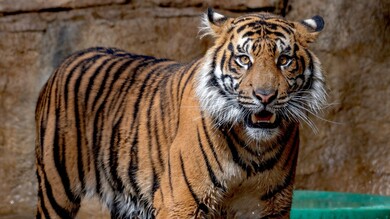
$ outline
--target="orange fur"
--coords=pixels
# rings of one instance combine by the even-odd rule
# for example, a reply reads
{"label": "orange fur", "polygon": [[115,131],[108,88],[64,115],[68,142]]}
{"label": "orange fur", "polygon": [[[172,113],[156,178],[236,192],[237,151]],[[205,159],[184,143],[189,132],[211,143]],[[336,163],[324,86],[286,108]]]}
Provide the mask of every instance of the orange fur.
{"label": "orange fur", "polygon": [[237,18],[228,18],[209,10],[203,21],[203,32],[214,36],[215,42],[204,57],[187,64],[182,64],[172,61],[131,54],[121,50],[106,48],[94,48],[82,51],[69,57],[60,65],[41,91],[36,110],[36,161],[39,186],[36,218],[72,218],[76,215],[83,197],[97,195],[109,209],[113,218],[288,218],[289,214],[299,145],[299,121],[306,121],[305,112],[318,110],[325,102],[324,81],[318,59],[307,48],[307,43],[313,41],[317,33],[301,25],[267,13],[247,15]]}

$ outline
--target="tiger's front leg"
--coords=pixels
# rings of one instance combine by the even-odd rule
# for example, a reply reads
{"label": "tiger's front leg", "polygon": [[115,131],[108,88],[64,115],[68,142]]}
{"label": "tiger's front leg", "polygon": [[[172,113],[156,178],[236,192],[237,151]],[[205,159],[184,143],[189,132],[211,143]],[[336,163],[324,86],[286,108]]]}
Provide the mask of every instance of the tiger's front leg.
{"label": "tiger's front leg", "polygon": [[176,190],[174,195],[171,196],[170,192],[161,188],[156,191],[155,199],[154,203],[155,211],[155,219],[180,218],[202,218],[197,211],[198,207],[196,203],[186,191],[180,191],[180,187],[175,187],[174,190]]}
{"label": "tiger's front leg", "polygon": [[210,187],[206,175],[202,172],[202,168],[198,166],[200,164],[194,158],[194,151],[182,151],[178,148],[171,148],[169,158],[164,172],[161,178],[161,186],[155,193],[154,200],[155,215],[157,219],[174,218],[204,218],[208,211],[206,204],[204,201],[204,192]]}

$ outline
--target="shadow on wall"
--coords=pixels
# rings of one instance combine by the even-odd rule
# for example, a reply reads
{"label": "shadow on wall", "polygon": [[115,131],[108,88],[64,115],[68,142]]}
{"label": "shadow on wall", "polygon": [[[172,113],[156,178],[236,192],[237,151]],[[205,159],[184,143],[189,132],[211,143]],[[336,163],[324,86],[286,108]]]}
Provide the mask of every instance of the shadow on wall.
{"label": "shadow on wall", "polygon": [[[218,1],[219,3],[204,3],[200,0],[184,1],[172,0],[134,1],[118,0],[55,1],[45,2],[34,0],[26,2],[19,0],[0,1],[0,78],[0,175],[2,179],[0,183],[0,215],[18,214],[18,218],[31,218],[36,199],[36,182],[34,166],[34,110],[38,92],[57,64],[65,57],[74,51],[93,46],[111,46],[125,49],[132,52],[185,61],[201,56],[212,42],[198,39],[199,16],[209,5],[226,14],[237,14],[268,9],[280,14],[285,10],[287,18],[298,20],[308,18],[318,14],[324,17],[326,24],[325,29],[313,49],[322,61],[326,72],[330,95],[330,106],[325,111],[323,118],[313,118],[320,132],[316,135],[307,127],[303,126],[301,138],[302,142],[297,172],[296,187],[302,189],[345,191],[390,195],[390,152],[389,148],[390,124],[390,58],[389,37],[390,3],[386,1],[367,1],[327,0],[319,2],[298,0],[292,1]],[[104,210],[96,210],[93,204],[84,209],[80,218],[91,217],[90,213],[99,211],[103,218]]]}

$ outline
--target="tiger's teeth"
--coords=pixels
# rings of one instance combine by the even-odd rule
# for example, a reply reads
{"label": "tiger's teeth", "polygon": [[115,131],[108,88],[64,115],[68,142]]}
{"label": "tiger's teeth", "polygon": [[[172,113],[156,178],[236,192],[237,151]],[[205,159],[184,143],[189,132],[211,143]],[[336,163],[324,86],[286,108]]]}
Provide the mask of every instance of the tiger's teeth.
{"label": "tiger's teeth", "polygon": [[253,123],[256,123],[257,121],[256,115],[255,114],[251,114],[251,119]]}
{"label": "tiger's teeth", "polygon": [[266,113],[252,114],[251,117],[252,122],[256,124],[257,123],[267,123],[271,124],[275,122],[276,120],[276,114],[272,113],[268,112],[270,113]]}
{"label": "tiger's teeth", "polygon": [[274,113],[270,119],[270,123],[274,123],[276,119],[276,114]]}

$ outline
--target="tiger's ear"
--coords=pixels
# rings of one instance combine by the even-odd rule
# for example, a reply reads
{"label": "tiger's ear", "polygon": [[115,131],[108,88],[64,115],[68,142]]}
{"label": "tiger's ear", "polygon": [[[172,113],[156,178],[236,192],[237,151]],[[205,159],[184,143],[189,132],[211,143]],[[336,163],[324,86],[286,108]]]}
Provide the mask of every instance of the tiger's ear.
{"label": "tiger's ear", "polygon": [[309,43],[310,43],[314,42],[317,38],[319,34],[323,29],[325,25],[325,23],[322,17],[317,15],[309,19],[306,19],[297,24],[296,27],[299,37],[300,43],[305,46]]}
{"label": "tiger's ear", "polygon": [[227,17],[214,11],[213,9],[209,8],[208,8],[207,12],[203,14],[201,27],[200,28],[200,36],[201,38],[208,35],[215,37],[219,36],[223,31],[223,30],[227,28],[229,22],[228,21],[230,18]]}

